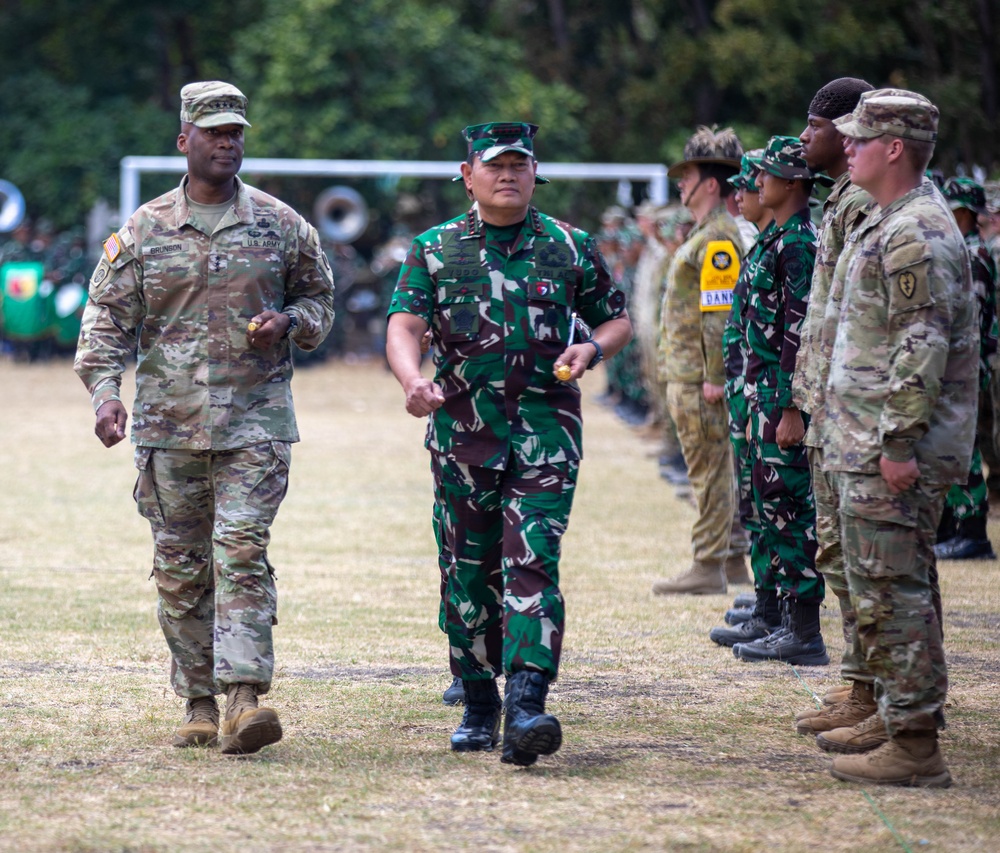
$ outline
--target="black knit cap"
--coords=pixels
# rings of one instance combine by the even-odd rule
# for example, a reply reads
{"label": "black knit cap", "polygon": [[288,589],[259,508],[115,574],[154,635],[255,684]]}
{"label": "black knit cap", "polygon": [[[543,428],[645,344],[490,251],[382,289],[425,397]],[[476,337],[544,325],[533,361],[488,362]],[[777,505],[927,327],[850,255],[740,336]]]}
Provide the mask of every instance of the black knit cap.
{"label": "black knit cap", "polygon": [[873,90],[873,86],[862,79],[849,77],[842,77],[832,81],[820,89],[813,98],[808,109],[808,114],[827,119],[832,120],[852,113],[859,101],[862,93]]}

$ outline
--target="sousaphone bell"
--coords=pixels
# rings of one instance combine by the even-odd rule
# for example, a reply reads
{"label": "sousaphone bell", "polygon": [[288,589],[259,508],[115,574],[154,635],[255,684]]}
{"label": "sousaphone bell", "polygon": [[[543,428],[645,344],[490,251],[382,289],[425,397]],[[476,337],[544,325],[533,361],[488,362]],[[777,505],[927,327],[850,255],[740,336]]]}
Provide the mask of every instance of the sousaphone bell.
{"label": "sousaphone bell", "polygon": [[333,242],[348,244],[354,242],[365,232],[369,222],[369,214],[367,206],[362,196],[352,188],[344,186],[333,186],[320,193],[314,204],[314,220],[321,236]]}

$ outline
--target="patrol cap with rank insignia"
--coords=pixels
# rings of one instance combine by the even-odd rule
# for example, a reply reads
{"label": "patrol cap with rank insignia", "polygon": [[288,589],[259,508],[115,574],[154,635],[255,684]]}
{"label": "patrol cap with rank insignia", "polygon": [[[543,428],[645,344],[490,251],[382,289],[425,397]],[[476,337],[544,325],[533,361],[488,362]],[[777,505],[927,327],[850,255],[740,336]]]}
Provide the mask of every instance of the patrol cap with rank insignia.
{"label": "patrol cap with rank insignia", "polygon": [[[466,127],[462,133],[468,144],[468,157],[470,161],[476,154],[482,162],[488,162],[503,153],[510,152],[522,154],[532,159],[536,159],[533,149],[533,140],[538,129],[537,125],[520,122],[490,122]],[[546,178],[536,175],[535,184],[544,184],[550,182]]]}
{"label": "patrol cap with rank insignia", "polygon": [[250,123],[246,119],[247,99],[239,89],[232,85],[221,81],[207,81],[187,84],[181,90],[181,102],[180,121],[204,128],[208,128],[231,124],[238,124],[250,127]]}

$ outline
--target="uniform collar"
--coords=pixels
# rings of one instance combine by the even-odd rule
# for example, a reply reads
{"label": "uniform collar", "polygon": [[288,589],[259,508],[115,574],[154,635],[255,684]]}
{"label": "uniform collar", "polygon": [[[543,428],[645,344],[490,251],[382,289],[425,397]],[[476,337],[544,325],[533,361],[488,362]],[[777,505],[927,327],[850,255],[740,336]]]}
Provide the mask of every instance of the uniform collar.
{"label": "uniform collar", "polygon": [[[466,215],[463,233],[460,239],[476,239],[485,237],[485,224],[480,215],[478,203],[474,203]],[[527,215],[522,226],[522,232],[526,226],[536,235],[544,235],[544,230],[538,210],[533,206],[529,206]]]}
{"label": "uniform collar", "polygon": [[[187,224],[194,226],[194,219],[186,193],[186,188],[188,181],[188,177],[185,173],[180,183],[178,190],[178,198],[174,208],[175,220],[174,225],[178,229]],[[252,224],[254,220],[254,214],[251,201],[245,185],[238,176],[235,177],[237,192],[233,207],[241,224]]]}

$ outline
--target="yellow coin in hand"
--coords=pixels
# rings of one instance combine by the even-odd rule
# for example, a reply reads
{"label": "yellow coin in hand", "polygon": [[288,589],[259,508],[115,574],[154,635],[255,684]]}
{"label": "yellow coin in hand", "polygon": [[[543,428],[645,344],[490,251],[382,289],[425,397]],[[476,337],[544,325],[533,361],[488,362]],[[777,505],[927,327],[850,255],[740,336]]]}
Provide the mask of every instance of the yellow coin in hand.
{"label": "yellow coin in hand", "polygon": [[555,375],[557,379],[564,382],[570,380],[572,373],[571,369],[569,365],[563,364],[556,368]]}
{"label": "yellow coin in hand", "polygon": [[248,332],[253,332],[257,330],[260,326],[255,322],[249,322],[247,328]]}

